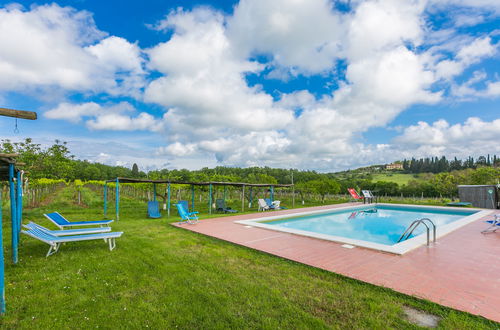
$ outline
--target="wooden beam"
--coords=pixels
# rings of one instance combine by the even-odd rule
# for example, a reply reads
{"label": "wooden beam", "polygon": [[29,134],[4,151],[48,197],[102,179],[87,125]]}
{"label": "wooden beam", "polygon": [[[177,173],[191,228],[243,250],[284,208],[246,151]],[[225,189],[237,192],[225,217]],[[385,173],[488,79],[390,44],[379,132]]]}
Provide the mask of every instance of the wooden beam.
{"label": "wooden beam", "polygon": [[37,113],[35,112],[18,110],[3,108],[0,107],[0,116],[4,116],[11,117],[26,119],[31,120],[36,120],[37,118]]}

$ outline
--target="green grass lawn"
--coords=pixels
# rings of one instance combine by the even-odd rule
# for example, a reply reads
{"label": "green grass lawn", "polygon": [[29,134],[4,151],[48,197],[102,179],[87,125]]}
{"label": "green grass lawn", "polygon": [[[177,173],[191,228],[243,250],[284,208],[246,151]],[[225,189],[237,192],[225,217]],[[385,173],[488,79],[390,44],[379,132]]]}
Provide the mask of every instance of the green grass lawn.
{"label": "green grass lawn", "polygon": [[[226,328],[344,328],[354,329],[419,328],[406,321],[402,308],[410,306],[442,317],[439,327],[453,329],[483,329],[499,327],[496,323],[465,313],[331,273],[177,228],[168,224],[177,218],[155,220],[145,219],[146,204],[123,197],[120,221],[113,225],[113,230],[125,232],[114,251],[110,252],[103,240],[64,244],[56,255],[45,258],[48,245],[23,235],[21,239],[19,265],[10,263],[10,239],[9,222],[5,217],[8,212],[4,210],[4,243],[6,247],[6,284],[7,314],[0,320],[2,328],[195,328],[199,329]],[[74,205],[74,188],[69,187],[62,190],[41,208],[25,210],[25,222],[31,220],[54,229],[42,216],[44,212],[56,210],[74,220],[101,219],[102,201],[91,190],[84,189],[84,206]]]}
{"label": "green grass lawn", "polygon": [[403,185],[408,183],[408,181],[416,179],[413,174],[394,173],[384,174],[380,173],[382,174],[374,174],[373,177],[373,182],[382,181],[394,182],[398,184],[399,185]]}

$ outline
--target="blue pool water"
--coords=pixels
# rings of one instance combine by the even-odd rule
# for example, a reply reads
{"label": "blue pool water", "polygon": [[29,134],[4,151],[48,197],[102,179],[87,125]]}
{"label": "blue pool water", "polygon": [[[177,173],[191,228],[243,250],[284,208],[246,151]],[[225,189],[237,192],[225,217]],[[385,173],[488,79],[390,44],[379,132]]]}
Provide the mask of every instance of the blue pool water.
{"label": "blue pool water", "polygon": [[[431,219],[437,227],[453,222],[477,212],[469,210],[438,210],[427,208],[419,208],[379,205],[377,206],[368,206],[362,209],[339,210],[326,213],[316,214],[265,222],[265,224],[283,228],[299,230],[328,235],[337,236],[389,245],[395,244],[406,229],[414,220],[425,218]],[[419,226],[414,232],[414,237],[426,231],[424,226]]]}

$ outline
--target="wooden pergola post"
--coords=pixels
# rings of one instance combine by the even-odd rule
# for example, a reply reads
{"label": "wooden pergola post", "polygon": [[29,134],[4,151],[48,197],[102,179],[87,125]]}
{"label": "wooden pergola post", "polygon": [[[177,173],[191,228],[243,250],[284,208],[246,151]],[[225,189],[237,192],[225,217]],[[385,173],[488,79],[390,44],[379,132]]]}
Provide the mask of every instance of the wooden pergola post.
{"label": "wooden pergola post", "polygon": [[15,194],[16,189],[14,181],[15,176],[14,169],[14,164],[10,163],[9,166],[9,182],[10,194],[11,216],[12,230],[11,234],[12,250],[12,258],[14,263],[17,263],[18,259],[17,228],[17,205],[16,192]]}
{"label": "wooden pergola post", "polygon": [[119,221],[119,178],[116,178],[116,183],[115,192],[116,190],[115,196],[115,206],[116,216],[116,220]]}
{"label": "wooden pergola post", "polygon": [[104,218],[107,218],[107,193],[108,189],[107,182],[105,182],[104,185],[103,195],[104,199],[103,212],[104,210]]}
{"label": "wooden pergola post", "polygon": [[[195,212],[195,192],[194,185],[191,185],[191,197],[192,201],[191,206],[191,212]],[[201,201],[200,202],[201,204]]]}
{"label": "wooden pergola post", "polygon": [[170,183],[167,183],[167,217],[170,217],[171,198],[171,190]]}
{"label": "wooden pergola post", "polygon": [[16,205],[16,209],[17,213],[16,218],[17,223],[16,224],[16,232],[17,238],[16,236],[17,245],[18,243],[19,245],[22,220],[22,198],[23,194],[22,185],[22,171],[18,169],[17,173],[16,190],[16,199],[17,197]]}
{"label": "wooden pergola post", "polygon": [[2,189],[0,189],[0,314],[2,315],[4,314],[6,310],[5,305],[5,291],[4,270],[4,266],[3,245],[2,220]]}
{"label": "wooden pergola post", "polygon": [[245,202],[244,204],[245,194],[245,185],[242,185],[242,212],[244,212],[244,206]]}
{"label": "wooden pergola post", "polygon": [[209,187],[209,199],[208,203],[209,209],[209,214],[213,213],[212,212],[212,185],[210,182]]}
{"label": "wooden pergola post", "polygon": [[253,194],[253,188],[251,185],[250,189],[250,193],[249,191],[250,197],[249,208],[252,208]]}

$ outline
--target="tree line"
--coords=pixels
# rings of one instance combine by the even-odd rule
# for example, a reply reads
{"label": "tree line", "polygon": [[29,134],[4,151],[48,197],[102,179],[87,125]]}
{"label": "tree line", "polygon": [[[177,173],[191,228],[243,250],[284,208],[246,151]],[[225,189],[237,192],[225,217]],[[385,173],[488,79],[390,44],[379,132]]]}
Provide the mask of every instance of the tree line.
{"label": "tree line", "polygon": [[381,195],[393,196],[397,195],[434,197],[445,196],[457,196],[457,184],[496,184],[500,178],[500,160],[496,155],[474,159],[470,157],[462,161],[455,158],[451,162],[444,157],[403,160],[404,171],[414,174],[415,178],[404,185],[386,181],[374,181],[371,173],[364,171],[348,171],[340,173],[320,173],[310,170],[284,169],[265,167],[252,167],[244,168],[220,166],[191,171],[186,169],[160,169],[147,172],[141,171],[136,163],[130,168],[122,166],[113,166],[76,159],[71,153],[66,142],[56,140],[52,146],[45,148],[28,138],[21,142],[0,141],[0,153],[19,153],[18,161],[25,163],[24,169],[28,171],[28,176],[32,179],[44,178],[71,181],[80,180],[84,181],[113,179],[119,177],[158,179],[165,179],[173,181],[185,181],[204,182],[209,181],[284,184],[294,183],[296,193],[313,193],[321,195],[323,199],[328,194],[346,193],[347,188],[370,189]]}
{"label": "tree line", "polygon": [[438,173],[469,169],[474,169],[485,166],[492,166],[496,167],[500,166],[500,158],[494,154],[492,157],[488,154],[487,156],[481,156],[476,159],[470,156],[464,160],[458,159],[456,156],[453,160],[449,160],[444,156],[440,157],[430,157],[417,159],[413,158],[409,160],[405,159],[401,162],[403,166],[403,170],[408,173]]}

